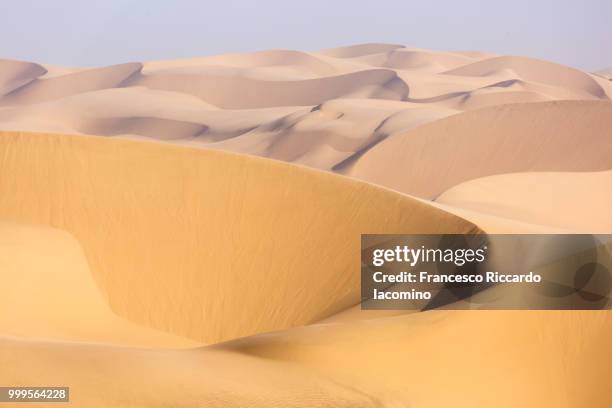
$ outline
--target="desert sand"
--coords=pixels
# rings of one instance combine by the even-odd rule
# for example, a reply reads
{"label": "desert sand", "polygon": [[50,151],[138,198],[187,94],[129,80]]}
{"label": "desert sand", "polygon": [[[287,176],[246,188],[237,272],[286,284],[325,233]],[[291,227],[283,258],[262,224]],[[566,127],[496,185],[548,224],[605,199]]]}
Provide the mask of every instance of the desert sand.
{"label": "desert sand", "polygon": [[32,62],[0,60],[0,282],[5,292],[0,299],[0,385],[70,385],[72,406],[85,407],[408,407],[610,407],[612,316],[609,311],[361,311],[360,306],[360,233],[409,233],[612,232],[612,85],[608,71],[589,73],[538,59],[469,51],[433,51],[388,44],[365,44],[313,52],[277,50],[166,61],[136,62],[97,68],[63,67]]}

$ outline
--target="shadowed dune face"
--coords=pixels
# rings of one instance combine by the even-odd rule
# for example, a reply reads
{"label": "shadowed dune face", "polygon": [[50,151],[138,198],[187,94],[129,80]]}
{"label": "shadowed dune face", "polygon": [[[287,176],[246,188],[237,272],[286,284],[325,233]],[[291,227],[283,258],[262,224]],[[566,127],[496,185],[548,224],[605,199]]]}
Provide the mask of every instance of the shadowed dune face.
{"label": "shadowed dune face", "polygon": [[125,64],[93,69],[84,70],[59,76],[47,78],[39,78],[13,90],[9,93],[4,95],[0,100],[0,106],[5,105],[30,104],[43,102],[60,99],[67,96],[102,89],[120,87],[122,83],[142,69],[142,65],[138,63],[130,63]]}
{"label": "shadowed dune face", "polygon": [[475,230],[472,224],[421,202],[376,187],[337,176],[266,160],[213,151],[123,140],[112,140],[90,137],[16,133],[2,133],[0,139],[0,219],[55,226],[71,232],[82,245],[94,276],[108,298],[114,311],[137,322],[205,342],[212,342],[309,323],[359,302],[359,235],[364,232],[466,232]]}
{"label": "shadowed dune face", "polygon": [[0,59],[0,97],[26,84],[40,76],[46,74],[47,70],[40,65],[33,63],[18,61]]}
{"label": "shadowed dune face", "polygon": [[282,106],[301,106],[316,105],[324,101],[342,97],[357,97],[396,100],[404,100],[409,92],[408,87],[392,70],[376,69],[321,78],[298,81],[269,81],[211,73],[207,75],[184,73],[153,73],[135,78],[131,81],[131,85],[190,94],[218,107],[228,109],[249,109]]}

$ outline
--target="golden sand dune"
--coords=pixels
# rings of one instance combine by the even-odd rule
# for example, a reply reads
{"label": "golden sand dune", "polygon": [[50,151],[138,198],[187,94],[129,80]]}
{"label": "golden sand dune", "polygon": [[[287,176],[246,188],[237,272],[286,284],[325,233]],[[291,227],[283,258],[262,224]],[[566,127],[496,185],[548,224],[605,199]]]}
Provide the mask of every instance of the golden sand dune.
{"label": "golden sand dune", "polygon": [[313,326],[282,333],[254,337],[219,346],[223,350],[229,350],[279,361],[297,362],[318,372],[337,374],[341,378],[350,378],[357,388],[365,390],[380,387],[385,390],[384,396],[395,399],[396,406],[468,406],[528,407],[551,406],[567,407],[586,406],[605,408],[612,400],[605,387],[612,372],[609,364],[601,364],[602,361],[612,361],[612,354],[606,345],[612,337],[612,314],[604,311],[571,312],[451,311],[430,312],[345,324]]}
{"label": "golden sand dune", "polygon": [[[296,364],[281,362],[235,353],[203,349],[181,350],[146,350],[134,348],[102,347],[98,345],[19,341],[0,338],[0,364],[12,370],[0,370],[0,379],[3,383],[30,385],[32,381],[66,385],[71,388],[70,405],[77,407],[171,407],[184,408],[198,406],[221,408],[253,407],[258,408],[313,408],[324,407],[353,408],[368,408],[391,406],[383,392],[375,394],[370,390],[358,388],[350,381],[343,381],[342,376],[327,376]],[[40,407],[40,403],[28,404],[20,403],[19,406]]]}
{"label": "golden sand dune", "polygon": [[206,342],[213,342],[312,322],[359,302],[359,235],[364,232],[465,232],[475,230],[471,224],[418,201],[369,185],[330,174],[287,165],[282,163],[221,152],[123,140],[113,140],[89,137],[17,133],[2,133],[0,139],[0,219],[55,226],[71,232],[82,245],[96,280],[103,289],[115,313],[146,325]]}
{"label": "golden sand dune", "polygon": [[197,342],[138,326],[116,316],[95,284],[86,259],[77,241],[67,233],[50,227],[19,224],[8,222],[0,222],[0,286],[4,289],[0,301],[0,335],[24,338],[48,339],[146,347],[195,347]]}
{"label": "golden sand dune", "polygon": [[62,383],[71,386],[74,406],[167,406],[186,407],[196,405],[215,407],[432,407],[454,406],[539,407],[543,406],[608,408],[612,400],[607,387],[611,373],[609,341],[612,337],[611,313],[599,311],[565,312],[514,312],[434,311],[423,313],[351,323],[318,325],[252,337],[208,348],[181,351],[132,349],[30,341],[1,340],[0,364],[13,368],[10,372],[0,370],[0,380],[5,383],[30,384],[35,381]]}
{"label": "golden sand dune", "polygon": [[612,103],[607,101],[564,101],[535,104],[517,104],[486,108],[449,117],[387,139],[370,150],[345,171],[346,174],[413,195],[426,198],[433,198],[457,184],[473,179],[496,174],[532,171],[600,171],[612,168],[612,145],[610,141],[610,130],[612,126]]}

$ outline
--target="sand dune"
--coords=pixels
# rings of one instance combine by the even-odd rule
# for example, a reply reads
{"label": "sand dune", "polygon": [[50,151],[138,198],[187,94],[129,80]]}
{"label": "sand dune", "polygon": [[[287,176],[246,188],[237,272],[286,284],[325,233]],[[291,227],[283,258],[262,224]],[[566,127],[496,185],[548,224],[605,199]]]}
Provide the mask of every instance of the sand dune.
{"label": "sand dune", "polygon": [[211,73],[206,75],[166,72],[141,76],[132,80],[131,85],[142,86],[157,89],[186,93],[197,96],[206,102],[221,108],[232,109],[248,109],[278,106],[315,105],[330,99],[342,97],[358,97],[399,100],[405,99],[408,93],[408,87],[392,70],[372,69],[371,70],[299,81],[269,81]]}
{"label": "sand dune", "polygon": [[38,64],[19,61],[0,59],[0,97],[26,84],[47,72],[45,68]]}
{"label": "sand dune", "polygon": [[142,65],[138,63],[129,63],[120,65],[91,69],[48,78],[37,79],[21,86],[4,95],[0,100],[0,106],[4,105],[29,104],[43,102],[93,90],[111,88],[119,86],[131,76],[141,71]]}
{"label": "sand dune", "polygon": [[340,47],[328,49],[321,51],[321,54],[337,58],[349,58],[360,57],[366,55],[378,54],[390,52],[404,47],[403,45],[376,43],[370,43],[366,44],[360,44],[349,46]]}
{"label": "sand dune", "polygon": [[[183,350],[145,350],[133,348],[101,347],[97,345],[18,341],[0,338],[0,363],[13,369],[0,371],[0,382],[14,384],[30,384],[32,380],[71,386],[71,405],[79,407],[170,406],[183,408],[197,406],[219,408],[246,407],[314,407],[365,408],[387,406],[387,397],[381,392],[376,395],[370,391],[356,388],[353,383],[338,377],[326,376],[287,362],[279,362],[235,353],[211,351],[204,349]],[[41,405],[19,403],[24,406]]]}
{"label": "sand dune", "polygon": [[464,55],[447,52],[434,52],[427,50],[403,49],[397,49],[389,53],[387,58],[386,65],[391,68],[400,69],[421,69],[439,72],[443,70],[447,70],[468,64],[474,62],[475,58]]}
{"label": "sand dune", "polygon": [[[606,408],[612,401],[606,386],[611,375],[609,342],[612,337],[611,313],[599,311],[564,312],[507,312],[435,311],[354,323],[317,325],[248,338],[210,348],[179,351],[159,351],[54,343],[28,342],[5,339],[0,344],[5,353],[0,354],[0,363],[15,369],[0,372],[0,380],[6,383],[30,384],[34,380],[70,385],[74,394],[71,402],[77,406],[158,406],[171,405],[181,407],[200,405],[215,407],[396,407],[411,406],[420,407],[458,405],[509,407],[532,407],[551,406],[572,408],[578,406]],[[113,393],[108,392],[109,377],[113,379]]]}
{"label": "sand dune", "polygon": [[101,286],[115,312],[136,322],[208,343],[307,323],[327,316],[359,302],[359,240],[346,240],[365,231],[465,232],[475,230],[472,224],[421,202],[363,183],[282,163],[221,152],[123,140],[114,140],[91,137],[17,133],[2,133],[0,139],[0,157],[4,157],[0,174],[0,218],[61,228],[73,234],[82,245],[97,283]]}
{"label": "sand dune", "polygon": [[570,90],[597,98],[604,98],[606,95],[604,89],[588,74],[572,68],[544,61],[540,61],[532,58],[504,56],[488,59],[464,66],[445,72],[447,75],[470,76],[490,76],[502,73],[505,71],[516,75],[521,79],[551,85]]}
{"label": "sand dune", "polygon": [[[526,173],[506,174],[471,180],[453,187],[437,197],[436,201],[451,206],[470,210],[475,213],[487,214],[529,223],[539,223],[567,230],[586,233],[609,233],[612,229],[612,214],[609,210],[612,206],[612,171],[596,173]],[[477,219],[472,221],[478,223]]]}
{"label": "sand dune", "polygon": [[612,68],[608,68],[608,69],[601,70],[596,72],[596,74],[609,80],[612,79]]}
{"label": "sand dune", "polygon": [[[387,109],[388,114],[379,124],[393,116],[409,117],[397,131],[404,131],[452,113],[495,105],[556,100],[575,100],[608,99],[612,93],[612,83],[603,77],[556,64],[529,58],[501,56],[478,52],[434,51],[389,44],[364,44],[315,52],[273,50],[242,54],[232,54],[188,59],[134,63],[91,69],[68,68],[7,60],[0,65],[0,84],[6,95],[0,97],[0,129],[150,138],[189,144],[221,144],[213,147],[293,161],[325,169],[337,167],[352,155],[363,155],[364,145],[355,143],[355,149],[339,151],[334,145],[315,143],[303,153],[286,155],[267,148],[268,139],[284,139],[293,130],[276,125],[291,122],[293,113],[298,116],[327,102],[349,100],[351,105],[362,111]],[[348,118],[326,119],[325,126],[335,139],[342,137],[343,131],[336,135],[336,129],[351,128],[366,140],[366,151],[382,140],[369,123],[364,126],[359,117],[352,116],[348,127]],[[388,109],[388,102],[403,101],[406,112],[401,114],[398,109]],[[423,106],[422,115],[411,109],[416,105]],[[228,140],[248,133],[248,137],[235,141]]]}
{"label": "sand dune", "polygon": [[609,130],[612,125],[612,102],[565,101],[534,104],[505,105],[478,110],[452,116],[387,139],[370,150],[344,172],[350,176],[362,179],[413,195],[426,198],[433,198],[455,185],[473,179],[496,174],[532,171],[600,171],[612,168],[612,147]]}
{"label": "sand dune", "polygon": [[162,332],[138,326],[118,317],[113,313],[94,282],[86,259],[77,240],[66,232],[45,226],[0,222],[0,283],[4,291],[0,301],[0,335],[21,338],[51,339],[55,340],[156,348],[163,347],[170,348],[195,347],[199,343]]}
{"label": "sand dune", "polygon": [[[186,142],[193,140],[200,143],[207,143],[234,137],[258,127],[280,119],[289,114],[307,109],[298,107],[287,107],[275,109],[261,109],[250,111],[243,110],[238,119],[235,112],[217,109],[195,97],[179,93],[155,90],[141,87],[131,87],[99,90],[66,97],[57,101],[0,109],[0,119],[5,130],[14,130],[47,131],[83,134],[137,136],[154,139],[165,139],[169,138]],[[167,126],[158,127],[159,123]]]}
{"label": "sand dune", "polygon": [[461,406],[466,405],[508,407],[536,407],[545,406],[574,407],[584,405],[605,408],[612,400],[605,387],[612,371],[609,365],[600,363],[612,359],[607,343],[612,339],[612,314],[605,311],[560,312],[472,311],[435,311],[429,312],[343,324],[318,325],[239,340],[212,348],[262,357],[270,360],[297,363],[314,371],[350,380],[357,389],[383,391],[389,406]]}
{"label": "sand dune", "polygon": [[280,120],[265,124],[239,136],[208,145],[215,148],[268,157],[280,160],[298,163],[326,170],[337,170],[393,133],[416,127],[423,123],[457,113],[455,110],[435,107],[422,106],[396,101],[379,101],[352,99],[340,99],[326,102],[306,112],[299,112],[285,117]]}
{"label": "sand dune", "polygon": [[610,312],[361,311],[359,301],[359,236],[363,233],[531,233],[612,232],[612,196],[612,84],[607,71],[592,74],[545,61],[473,51],[433,51],[388,44],[363,44],[314,52],[276,50],[175,60],[138,62],[89,69],[0,60],[0,283],[5,291],[0,300],[0,368],[0,385],[58,384],[72,387],[71,404],[78,407],[176,406],[181,407],[521,407],[608,408],[612,403],[610,392],[612,324]]}

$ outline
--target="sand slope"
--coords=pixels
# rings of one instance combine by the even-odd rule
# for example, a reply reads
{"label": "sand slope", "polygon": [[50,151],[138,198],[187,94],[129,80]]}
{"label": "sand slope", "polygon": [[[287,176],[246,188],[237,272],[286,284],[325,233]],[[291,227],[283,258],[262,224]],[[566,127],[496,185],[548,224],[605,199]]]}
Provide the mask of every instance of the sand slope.
{"label": "sand slope", "polygon": [[0,101],[0,105],[30,104],[48,101],[84,92],[120,86],[126,80],[131,76],[140,71],[142,65],[138,63],[130,63],[126,64],[86,70],[48,78],[37,78],[3,96]]}
{"label": "sand slope", "polygon": [[471,179],[496,174],[531,171],[598,171],[612,169],[612,147],[610,130],[612,126],[612,102],[563,101],[534,104],[520,104],[499,106],[468,112],[443,119],[408,132],[390,137],[370,150],[343,173],[413,195],[426,198],[433,198],[455,185]]}
{"label": "sand slope", "polygon": [[481,213],[531,223],[538,223],[563,229],[586,233],[609,233],[612,229],[612,214],[609,210],[612,206],[612,171],[596,173],[522,173],[498,175],[472,180],[458,185],[446,191],[437,197],[436,201],[451,206],[469,210],[475,213]]}
{"label": "sand slope", "polygon": [[0,286],[5,289],[0,301],[0,332],[2,336],[100,343],[126,346],[179,348],[198,346],[197,342],[138,326],[116,316],[95,284],[85,257],[78,242],[66,232],[45,226],[0,222]]}
{"label": "sand slope", "polygon": [[611,313],[598,311],[564,312],[506,312],[435,311],[353,323],[317,325],[248,338],[210,348],[181,351],[152,351],[54,343],[0,341],[0,363],[15,369],[0,372],[0,381],[27,385],[34,381],[55,381],[72,387],[74,406],[166,406],[186,407],[197,405],[216,407],[427,407],[462,406],[531,407],[552,406],[566,408],[581,406],[607,408],[612,401],[607,389],[612,357],[608,346],[612,336]]}
{"label": "sand slope", "polygon": [[364,389],[383,387],[386,397],[395,397],[397,406],[431,407],[458,406],[538,407],[543,406],[574,407],[583,405],[604,408],[612,401],[606,386],[612,372],[609,364],[601,364],[612,360],[612,355],[606,345],[612,338],[612,313],[597,311],[575,312],[541,312],[485,311],[477,313],[466,311],[436,311],[346,324],[323,325],[236,341],[218,347],[274,360],[297,362],[316,371],[351,378],[355,385]]}
{"label": "sand slope", "polygon": [[475,230],[471,224],[418,201],[363,183],[282,163],[213,151],[123,140],[113,140],[88,137],[3,132],[0,136],[0,218],[54,226],[71,232],[82,245],[95,278],[104,291],[114,311],[137,322],[205,342],[211,342],[308,323],[359,302],[359,235],[363,232],[465,232]]}
{"label": "sand slope", "polygon": [[489,76],[498,73],[502,70],[510,71],[523,80],[530,81],[556,86],[573,91],[579,94],[584,93],[596,98],[600,98],[605,97],[605,90],[588,74],[575,69],[544,61],[523,57],[513,57],[504,56],[484,60],[467,65],[445,72],[448,75],[471,76]]}
{"label": "sand slope", "polygon": [[20,61],[0,59],[0,97],[26,84],[47,72],[45,68],[38,64]]}

